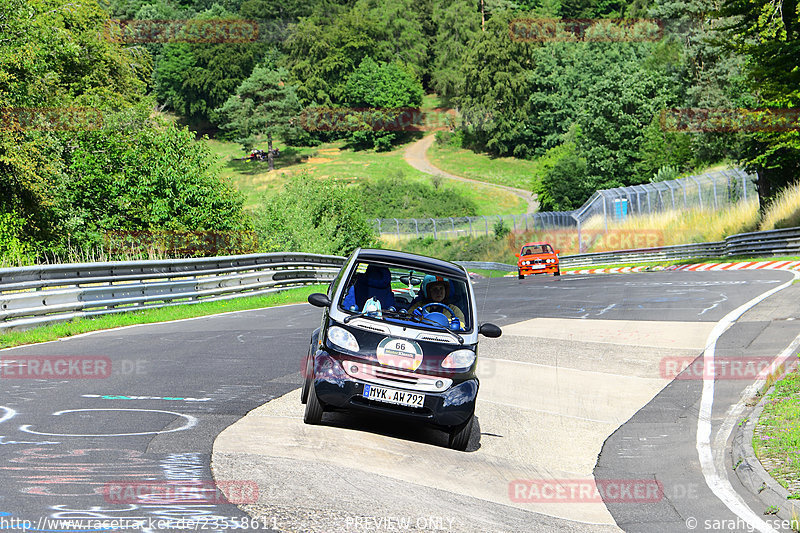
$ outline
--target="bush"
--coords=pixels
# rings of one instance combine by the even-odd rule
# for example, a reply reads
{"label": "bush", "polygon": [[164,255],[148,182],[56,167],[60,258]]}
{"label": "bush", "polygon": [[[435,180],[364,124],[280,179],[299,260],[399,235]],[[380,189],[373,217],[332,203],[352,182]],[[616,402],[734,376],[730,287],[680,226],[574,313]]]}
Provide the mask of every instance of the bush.
{"label": "bush", "polygon": [[30,264],[34,262],[35,255],[31,246],[27,243],[20,239],[22,235],[25,222],[20,216],[12,212],[4,212],[0,211],[0,259],[0,267],[7,266],[14,266],[22,264]]}
{"label": "bush", "polygon": [[502,219],[500,219],[494,223],[493,228],[494,233],[496,239],[501,239],[510,232],[510,228],[506,227]]}
{"label": "bush", "polygon": [[175,231],[245,231],[250,229],[250,222],[243,210],[244,197],[230,184],[222,180],[214,169],[214,161],[206,144],[196,142],[194,134],[189,130],[150,116],[150,110],[143,107],[106,115],[103,129],[79,133],[65,165],[65,171],[54,189],[55,214],[58,218],[62,242],[53,244],[61,249],[53,250],[64,255],[67,234],[71,236],[71,244],[80,248],[101,246],[105,232],[122,230]]}
{"label": "bush", "polygon": [[260,250],[264,252],[302,252],[339,255],[347,255],[358,247],[367,247],[375,245],[374,232],[362,209],[362,200],[356,193],[331,179],[315,180],[305,172],[291,177],[283,190],[268,201],[254,215],[255,230],[258,237]]}
{"label": "bush", "polygon": [[362,200],[367,218],[432,218],[452,216],[476,216],[478,207],[470,200],[461,196],[456,192],[441,186],[440,178],[432,177],[429,185],[423,182],[409,182],[400,170],[391,176],[358,185],[358,195]]}
{"label": "bush", "polygon": [[456,130],[455,132],[445,131],[440,131],[435,134],[436,143],[443,146],[450,146],[456,148],[462,148],[465,142],[464,131],[462,130]]}

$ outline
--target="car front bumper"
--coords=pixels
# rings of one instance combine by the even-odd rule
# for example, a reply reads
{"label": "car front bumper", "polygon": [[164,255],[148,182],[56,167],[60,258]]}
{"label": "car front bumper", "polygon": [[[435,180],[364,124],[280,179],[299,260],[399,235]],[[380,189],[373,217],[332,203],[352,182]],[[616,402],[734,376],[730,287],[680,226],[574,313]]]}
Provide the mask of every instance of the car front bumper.
{"label": "car front bumper", "polygon": [[521,274],[526,275],[546,273],[547,274],[552,274],[559,271],[559,263],[553,263],[545,265],[544,268],[532,268],[531,265],[517,266]]}
{"label": "car front bumper", "polygon": [[456,383],[443,392],[436,393],[380,384],[372,384],[376,386],[406,390],[426,395],[422,408],[413,408],[369,400],[363,397],[365,381],[354,379],[347,375],[337,359],[324,351],[318,351],[315,356],[314,375],[313,385],[318,398],[324,406],[339,409],[365,410],[413,419],[444,427],[453,427],[464,423],[473,415],[479,384],[477,377]]}

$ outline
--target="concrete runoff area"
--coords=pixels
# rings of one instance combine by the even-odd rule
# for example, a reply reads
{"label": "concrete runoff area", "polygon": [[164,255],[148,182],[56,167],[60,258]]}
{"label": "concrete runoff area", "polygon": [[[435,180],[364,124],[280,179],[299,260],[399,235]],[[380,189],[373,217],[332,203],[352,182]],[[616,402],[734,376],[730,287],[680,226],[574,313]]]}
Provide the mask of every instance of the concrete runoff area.
{"label": "concrete runoff area", "polygon": [[666,322],[538,318],[505,326],[501,339],[481,339],[479,373],[481,383],[476,410],[477,421],[466,453],[449,450],[444,432],[414,424],[405,424],[381,417],[327,412],[321,426],[305,426],[298,390],[262,405],[221,433],[215,441],[211,467],[217,480],[247,479],[259,482],[259,504],[242,506],[249,513],[269,518],[282,531],[434,530],[455,531],[620,531],[602,501],[576,496],[553,500],[552,491],[516,492],[516,480],[532,480],[537,487],[592,485],[593,470],[604,440],[663,389],[672,378],[661,374],[661,360],[666,357],[694,358],[701,353],[714,322]]}

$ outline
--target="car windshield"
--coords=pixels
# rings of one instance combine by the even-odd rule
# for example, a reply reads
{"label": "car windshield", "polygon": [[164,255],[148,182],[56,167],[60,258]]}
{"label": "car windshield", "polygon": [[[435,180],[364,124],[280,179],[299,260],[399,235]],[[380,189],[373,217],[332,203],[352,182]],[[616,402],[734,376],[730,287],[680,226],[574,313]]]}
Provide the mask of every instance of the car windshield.
{"label": "car windshield", "polygon": [[524,247],[522,255],[527,255],[548,253],[552,253],[552,248],[547,244],[542,245],[529,245]]}
{"label": "car windshield", "polygon": [[470,297],[466,281],[426,270],[363,262],[358,262],[354,268],[338,305],[343,310],[358,315],[363,315],[377,318],[379,309],[381,320],[406,324],[410,323],[426,329],[440,329],[444,327],[452,331],[468,331],[472,329]]}

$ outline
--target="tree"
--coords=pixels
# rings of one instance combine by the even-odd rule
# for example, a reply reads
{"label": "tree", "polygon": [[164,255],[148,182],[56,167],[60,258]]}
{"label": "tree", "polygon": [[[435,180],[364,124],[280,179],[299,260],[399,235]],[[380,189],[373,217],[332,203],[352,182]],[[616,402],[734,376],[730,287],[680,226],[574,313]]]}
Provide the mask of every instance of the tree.
{"label": "tree", "polygon": [[415,77],[421,77],[428,59],[428,45],[419,10],[411,0],[358,0],[350,7],[326,4],[319,4],[312,15],[301,19],[294,27],[284,46],[288,54],[287,63],[292,77],[298,84],[298,95],[303,105],[329,106],[342,104],[347,98],[345,84],[348,77],[358,66],[364,58],[369,56],[378,62],[393,62],[399,59]]}
{"label": "tree", "polygon": [[142,105],[107,115],[103,129],[80,132],[70,141],[72,148],[63,158],[64,170],[52,192],[53,210],[59,237],[70,235],[72,244],[80,246],[96,246],[101,244],[103,234],[109,230],[237,231],[249,229],[249,222],[243,210],[244,198],[231,184],[220,179],[214,168],[214,161],[206,144],[196,142],[193,132],[157,117],[151,117],[151,107]]}
{"label": "tree", "polygon": [[587,184],[586,178],[587,166],[586,160],[579,156],[576,144],[570,140],[563,144],[550,149],[540,161],[543,168],[543,176],[535,190],[542,211],[565,211],[578,209],[594,191]]}
{"label": "tree", "polygon": [[155,92],[160,102],[167,105],[177,113],[200,125],[213,121],[212,113],[224,103],[259,62],[269,47],[265,42],[204,42],[208,21],[220,20],[225,21],[237,20],[237,17],[215,5],[213,8],[198,15],[181,32],[181,38],[196,39],[201,42],[172,42],[165,44],[154,73]]}
{"label": "tree", "polygon": [[[46,241],[54,235],[53,189],[63,170],[62,154],[71,149],[67,142],[74,132],[59,129],[76,130],[101,123],[105,109],[128,106],[142,99],[151,68],[148,54],[137,49],[128,49],[108,38],[106,32],[106,14],[94,0],[76,3],[65,0],[0,0],[0,122],[4,123],[0,129],[0,212],[12,213],[17,220],[22,220],[20,239],[31,241]],[[43,122],[35,128],[30,119],[39,119]],[[63,125],[55,126],[53,121],[60,121]]]}
{"label": "tree", "polygon": [[436,32],[432,46],[433,59],[431,73],[431,87],[443,98],[450,99],[462,93],[463,89],[463,77],[460,69],[468,50],[476,38],[480,30],[474,0],[449,0],[435,5],[434,16],[437,23]]}
{"label": "tree", "polygon": [[237,142],[243,144],[246,150],[250,150],[256,143],[259,136],[266,135],[268,140],[268,151],[269,171],[274,170],[273,136],[287,138],[297,134],[297,127],[293,122],[300,110],[300,106],[294,87],[287,83],[288,72],[284,69],[271,70],[265,67],[256,67],[251,75],[238,86],[235,95],[231,96],[218,111],[219,123],[222,128],[233,133]]}
{"label": "tree", "polygon": [[[795,0],[724,0],[717,14],[725,18],[719,33],[722,42],[745,58],[748,81],[754,93],[759,95],[758,105],[765,108],[782,109],[795,109],[800,98],[800,4]],[[774,195],[777,190],[788,185],[800,175],[800,132],[795,129],[783,129],[773,121],[770,127],[746,135],[745,152],[742,162],[758,171],[758,186],[763,206],[767,205],[766,199]]]}
{"label": "tree", "polygon": [[376,63],[371,57],[366,57],[348,78],[345,86],[346,104],[354,109],[365,110],[366,118],[359,113],[354,113],[352,117],[356,131],[351,134],[351,143],[356,146],[372,145],[375,149],[384,150],[389,148],[396,135],[390,131],[382,131],[382,124],[390,124],[396,121],[403,108],[417,108],[422,104],[423,88],[418,79],[402,65],[396,62],[388,63]]}

